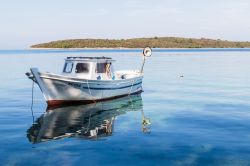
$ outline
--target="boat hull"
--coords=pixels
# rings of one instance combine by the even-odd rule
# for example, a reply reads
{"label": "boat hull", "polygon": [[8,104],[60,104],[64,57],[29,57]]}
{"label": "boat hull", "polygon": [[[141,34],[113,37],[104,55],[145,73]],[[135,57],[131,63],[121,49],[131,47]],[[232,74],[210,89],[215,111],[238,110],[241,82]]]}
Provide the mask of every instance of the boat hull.
{"label": "boat hull", "polygon": [[49,108],[59,106],[67,105],[84,104],[88,104],[92,103],[105,101],[120,98],[131,95],[139,94],[143,92],[143,90],[139,90],[139,91],[129,94],[127,94],[116,96],[111,97],[107,98],[103,98],[95,100],[86,100],[88,99],[82,100],[48,100],[46,101],[49,107]]}
{"label": "boat hull", "polygon": [[89,80],[69,78],[57,76],[47,73],[38,73],[33,73],[35,80],[33,80],[37,83],[41,90],[48,105],[49,106],[64,105],[81,103],[86,104],[95,102],[104,101],[126,96],[133,94],[138,94],[142,92],[142,83],[143,75],[132,78],[120,80]]}

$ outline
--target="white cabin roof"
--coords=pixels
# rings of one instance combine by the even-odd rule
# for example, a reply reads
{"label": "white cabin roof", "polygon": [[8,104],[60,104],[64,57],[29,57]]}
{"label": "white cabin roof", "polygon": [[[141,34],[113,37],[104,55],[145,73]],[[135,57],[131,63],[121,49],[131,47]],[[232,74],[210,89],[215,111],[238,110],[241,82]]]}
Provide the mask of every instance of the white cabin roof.
{"label": "white cabin roof", "polygon": [[95,62],[105,62],[103,61],[107,62],[108,60],[108,62],[112,61],[116,61],[114,60],[113,59],[109,57],[104,57],[104,56],[102,57],[68,57],[64,60],[67,61],[80,61]]}

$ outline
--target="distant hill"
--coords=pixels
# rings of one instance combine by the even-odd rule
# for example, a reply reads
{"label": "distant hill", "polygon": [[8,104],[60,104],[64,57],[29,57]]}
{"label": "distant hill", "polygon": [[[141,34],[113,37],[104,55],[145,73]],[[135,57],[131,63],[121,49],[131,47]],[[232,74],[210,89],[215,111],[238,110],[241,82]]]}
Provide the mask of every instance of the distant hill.
{"label": "distant hill", "polygon": [[201,38],[201,39],[188,38],[166,37],[156,37],[152,38],[145,38],[123,39],[118,40],[108,39],[77,39],[61,40],[44,43],[30,46],[32,47],[30,48],[142,48],[148,46],[152,47],[153,48],[250,48],[250,42],[237,42],[222,40],[217,40]]}

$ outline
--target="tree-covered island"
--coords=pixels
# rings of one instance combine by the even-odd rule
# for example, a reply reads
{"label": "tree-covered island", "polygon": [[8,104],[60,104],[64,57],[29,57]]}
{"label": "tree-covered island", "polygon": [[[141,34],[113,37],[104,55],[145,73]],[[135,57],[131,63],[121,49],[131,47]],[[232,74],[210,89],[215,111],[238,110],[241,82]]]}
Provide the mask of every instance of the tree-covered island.
{"label": "tree-covered island", "polygon": [[250,42],[238,42],[216,39],[218,40],[202,38],[201,39],[189,38],[167,37],[154,37],[152,38],[145,38],[123,39],[77,39],[61,40],[45,43],[33,45],[32,44],[31,48],[143,48],[147,46],[149,46],[153,48],[250,48]]}

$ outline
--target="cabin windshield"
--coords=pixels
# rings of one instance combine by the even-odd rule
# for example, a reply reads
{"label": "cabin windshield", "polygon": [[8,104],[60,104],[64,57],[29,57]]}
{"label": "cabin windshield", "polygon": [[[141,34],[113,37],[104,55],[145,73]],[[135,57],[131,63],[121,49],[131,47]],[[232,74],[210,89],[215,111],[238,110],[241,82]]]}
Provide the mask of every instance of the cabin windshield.
{"label": "cabin windshield", "polygon": [[77,63],[75,71],[75,73],[88,73],[89,71],[89,64],[87,63]]}
{"label": "cabin windshield", "polygon": [[64,66],[63,72],[67,73],[71,73],[73,68],[73,62],[66,62]]}

